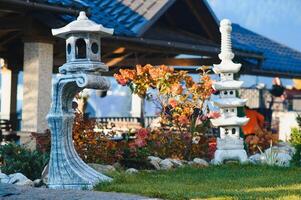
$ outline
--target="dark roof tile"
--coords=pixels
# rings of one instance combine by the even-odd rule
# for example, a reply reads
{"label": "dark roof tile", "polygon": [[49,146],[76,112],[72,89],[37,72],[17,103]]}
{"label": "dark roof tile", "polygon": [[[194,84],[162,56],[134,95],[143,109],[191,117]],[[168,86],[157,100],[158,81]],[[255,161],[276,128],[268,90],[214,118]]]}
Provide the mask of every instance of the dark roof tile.
{"label": "dark roof tile", "polygon": [[281,44],[271,40],[261,35],[255,33],[238,25],[239,24],[233,24],[232,27],[233,30],[232,35],[233,47],[246,51],[256,51],[264,54],[262,55],[266,58],[262,64],[262,69],[265,70],[269,69],[275,71],[284,72],[301,73],[301,53],[293,49]]}

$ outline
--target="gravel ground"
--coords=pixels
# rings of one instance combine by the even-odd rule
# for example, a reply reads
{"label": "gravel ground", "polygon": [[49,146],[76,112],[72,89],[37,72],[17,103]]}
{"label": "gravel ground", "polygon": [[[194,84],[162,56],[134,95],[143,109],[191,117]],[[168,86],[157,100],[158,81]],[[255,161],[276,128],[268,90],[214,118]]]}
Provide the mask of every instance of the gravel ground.
{"label": "gravel ground", "polygon": [[10,184],[4,184],[0,183],[0,199],[3,200],[97,200],[156,200],[151,198],[134,195],[121,193],[107,192],[81,191],[79,190],[55,190],[44,188],[36,188],[32,187],[18,186]]}

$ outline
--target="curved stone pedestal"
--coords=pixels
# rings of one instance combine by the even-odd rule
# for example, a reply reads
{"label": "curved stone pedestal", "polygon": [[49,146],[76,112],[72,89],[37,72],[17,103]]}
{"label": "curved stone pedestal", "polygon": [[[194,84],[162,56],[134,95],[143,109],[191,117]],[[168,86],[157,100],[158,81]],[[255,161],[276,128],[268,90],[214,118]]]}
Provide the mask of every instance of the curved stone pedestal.
{"label": "curved stone pedestal", "polygon": [[53,92],[51,109],[47,117],[48,122],[51,132],[51,151],[49,164],[48,185],[49,188],[60,189],[92,189],[95,184],[106,181],[111,181],[112,179],[96,171],[83,162],[76,152],[74,148],[72,137],[72,128],[74,117],[74,111],[72,108],[72,103],[74,96],[84,88],[103,89],[108,89],[109,83],[104,78],[99,75],[82,73],[77,74],[63,75],[58,77],[53,85]]}
{"label": "curved stone pedestal", "polygon": [[217,164],[215,165],[222,164],[226,160],[237,160],[241,163],[247,163],[248,161],[248,157],[246,151],[243,149],[234,149],[230,150],[230,149],[228,150],[216,150],[214,157],[213,164]]}

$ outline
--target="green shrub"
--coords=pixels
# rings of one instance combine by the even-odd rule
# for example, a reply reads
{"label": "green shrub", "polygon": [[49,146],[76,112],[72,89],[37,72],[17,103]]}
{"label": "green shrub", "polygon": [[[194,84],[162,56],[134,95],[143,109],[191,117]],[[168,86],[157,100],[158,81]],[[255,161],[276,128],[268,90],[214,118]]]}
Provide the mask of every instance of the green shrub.
{"label": "green shrub", "polygon": [[[296,152],[293,157],[292,162],[292,164],[296,166],[300,166],[301,156],[301,130],[298,128],[292,128],[291,131],[291,136],[290,143],[296,148]],[[297,118],[298,124],[300,120],[300,118],[299,114]]]}
{"label": "green shrub", "polygon": [[290,141],[293,145],[297,145],[300,144],[301,146],[301,132],[299,128],[292,128],[291,131],[291,137]]}
{"label": "green shrub", "polygon": [[23,174],[27,177],[32,180],[39,178],[40,178],[42,170],[48,162],[49,158],[49,154],[43,153],[35,150],[33,151],[24,148],[12,143],[6,145],[0,146],[0,153],[1,171],[4,173],[9,174],[16,173],[18,172]]}

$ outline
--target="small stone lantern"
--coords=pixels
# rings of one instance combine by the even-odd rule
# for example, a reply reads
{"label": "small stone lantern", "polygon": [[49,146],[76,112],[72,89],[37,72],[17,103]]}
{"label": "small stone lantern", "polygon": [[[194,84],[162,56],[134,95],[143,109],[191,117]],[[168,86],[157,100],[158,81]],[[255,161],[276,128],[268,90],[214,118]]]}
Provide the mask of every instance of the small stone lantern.
{"label": "small stone lantern", "polygon": [[104,28],[103,26],[95,23],[87,18],[86,13],[81,11],[77,19],[64,27],[57,29],[52,30],[53,35],[66,39],[66,53],[67,63],[60,67],[60,73],[75,72],[85,71],[92,72],[107,70],[107,66],[105,66],[101,61],[100,37],[104,36],[113,35],[113,29]]}
{"label": "small stone lantern", "polygon": [[48,184],[48,188],[61,189],[92,189],[95,184],[106,181],[111,181],[112,179],[96,171],[82,161],[76,152],[74,148],[72,136],[72,129],[74,118],[74,111],[72,107],[73,100],[76,94],[86,88],[104,90],[108,90],[110,85],[105,78],[101,76],[101,71],[107,71],[108,68],[100,61],[100,37],[113,34],[113,29],[108,29],[90,20],[86,17],[85,12],[81,12],[76,21],[74,21],[62,28],[52,30],[53,35],[66,39],[66,51],[67,63],[59,68],[61,75],[57,77],[53,84],[52,93],[52,102],[50,110],[47,116],[48,123],[51,131],[51,149],[49,165]]}
{"label": "small stone lantern", "polygon": [[221,40],[221,52],[218,57],[221,59],[221,63],[214,66],[213,70],[215,73],[220,75],[220,81],[214,83],[214,88],[220,91],[219,98],[214,100],[214,104],[220,108],[221,113],[221,117],[214,119],[210,119],[213,125],[220,128],[220,136],[217,140],[217,149],[215,153],[213,163],[216,164],[220,164],[227,160],[237,160],[242,163],[247,162],[248,158],[245,150],[244,149],[244,143],[242,138],[240,138],[240,126],[245,124],[250,120],[245,117],[237,117],[237,108],[245,105],[247,100],[236,97],[236,93],[239,88],[243,85],[243,81],[234,80],[234,73],[240,72],[241,64],[233,63],[234,53],[233,55],[231,44],[231,23],[228,19],[223,19],[220,24]]}

